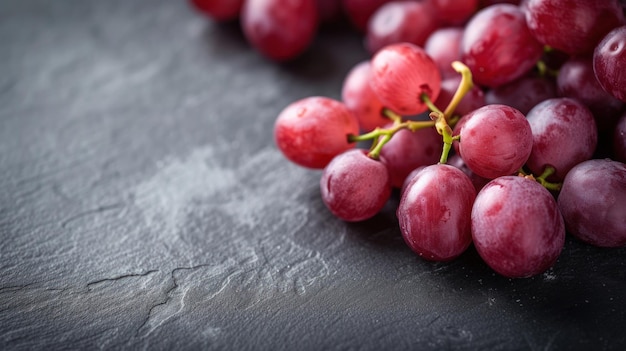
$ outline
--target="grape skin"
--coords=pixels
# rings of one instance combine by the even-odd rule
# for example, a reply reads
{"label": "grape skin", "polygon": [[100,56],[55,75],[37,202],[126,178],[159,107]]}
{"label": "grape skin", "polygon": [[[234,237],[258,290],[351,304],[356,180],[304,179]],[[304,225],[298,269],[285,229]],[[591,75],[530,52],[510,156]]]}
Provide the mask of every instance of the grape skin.
{"label": "grape skin", "polygon": [[626,72],[623,67],[626,67],[626,26],[622,26],[608,33],[596,47],[593,56],[593,61],[594,71],[602,88],[620,100],[626,102]]}
{"label": "grape skin", "polygon": [[432,261],[449,261],[461,255],[471,244],[471,231],[470,222],[471,208],[476,195],[474,187],[468,177],[460,170],[452,166],[444,164],[437,164],[421,168],[405,187],[396,213],[404,240],[411,249],[423,258]]}
{"label": "grape skin", "polygon": [[367,30],[365,38],[366,47],[370,53],[374,54],[380,49],[388,45],[403,42],[408,42],[419,46],[423,46],[427,39],[433,31],[437,29],[438,23],[433,6],[428,1],[412,2],[392,1],[383,5],[377,9],[368,22]]}
{"label": "grape skin", "polygon": [[429,56],[434,60],[441,72],[442,78],[454,77],[459,75],[451,65],[453,61],[460,61],[461,59],[460,44],[464,29],[455,27],[447,27],[445,28],[440,28],[431,33],[431,34],[424,44],[424,49]]}
{"label": "grape skin", "polygon": [[443,146],[441,137],[434,128],[426,128],[412,132],[406,128],[396,132],[390,141],[384,145],[380,153],[390,173],[392,186],[396,188],[401,188],[406,178],[411,171],[418,167],[431,165],[439,161]]}
{"label": "grape skin", "polygon": [[385,205],[391,194],[391,187],[390,178],[386,167],[381,161],[373,159],[367,156],[367,151],[360,149],[353,149],[345,152],[335,157],[324,170],[320,182],[321,197],[324,203],[333,214],[342,220],[352,222],[366,220],[377,214]]}
{"label": "grape skin", "polygon": [[293,0],[289,1],[275,0],[246,0],[241,11],[241,23],[243,32],[249,43],[261,53],[272,60],[281,61],[292,59],[304,52],[309,46],[316,34],[319,20],[317,10],[317,4],[315,0]]}
{"label": "grape skin", "polygon": [[330,98],[313,96],[296,101],[284,108],[275,121],[274,134],[276,144],[285,157],[298,165],[309,168],[318,169],[324,168],[335,156],[349,149],[354,148],[355,144],[348,141],[347,134],[357,135],[359,131],[359,126],[356,118],[343,103]]}
{"label": "grape skin", "polygon": [[422,113],[428,109],[427,105],[421,99],[422,94],[427,95],[434,102],[438,96],[440,91],[441,77],[436,65],[423,49],[413,44],[407,43],[391,44],[383,48],[372,58],[372,78],[371,85],[372,89],[384,105],[399,114],[408,116]]}
{"label": "grape skin", "polygon": [[533,138],[532,150],[526,165],[536,175],[540,175],[548,165],[555,168],[555,172],[548,180],[555,181],[562,181],[571,168],[577,164],[591,158],[596,148],[598,135],[595,120],[590,110],[584,105],[576,100],[568,98],[556,98],[543,101],[533,108],[527,115],[527,119],[531,127]]}
{"label": "grape skin", "polygon": [[565,237],[565,229],[564,222],[553,196],[536,181],[517,176],[504,176],[493,180],[483,187],[476,197],[471,214],[472,239],[479,254],[490,267],[503,276],[514,278],[529,277],[543,272],[555,263],[564,245]]}
{"label": "grape skin", "polygon": [[377,127],[382,127],[390,121],[382,112],[384,107],[372,90],[370,85],[371,75],[371,65],[368,59],[359,63],[352,68],[345,77],[342,87],[342,100],[351,112],[352,111],[359,121],[360,129],[365,132],[371,131]]}
{"label": "grape skin", "polygon": [[469,168],[476,174],[485,178],[493,179],[501,176],[513,174],[523,166],[531,153],[533,141],[530,125],[523,114],[510,106],[493,104],[482,107],[464,116],[459,123],[462,123],[459,131],[460,139],[458,150],[461,156]]}
{"label": "grape skin", "polygon": [[614,28],[624,24],[624,17],[619,4],[616,0],[593,1],[589,0],[529,0],[526,5],[526,19],[530,30],[539,42],[572,55],[580,55],[592,53],[594,48],[604,35]]}
{"label": "grape skin", "polygon": [[536,105],[544,100],[556,97],[556,87],[553,81],[545,78],[530,76],[524,76],[514,81],[490,90],[485,95],[485,100],[487,104],[501,104],[508,105],[515,108],[525,115]]}
{"label": "grape skin", "polygon": [[558,205],[566,224],[567,231],[574,236],[582,241],[595,246],[604,247],[618,247],[626,245],[626,165],[620,162],[608,159],[593,159],[581,163],[572,168],[565,178],[558,199]]}
{"label": "grape skin", "polygon": [[461,43],[462,60],[472,71],[474,80],[477,84],[493,88],[510,82],[524,75],[533,68],[542,55],[543,47],[535,39],[528,30],[522,10],[517,6],[506,4],[496,4],[483,9],[474,15],[465,28]]}
{"label": "grape skin", "polygon": [[613,138],[613,150],[616,160],[626,164],[626,113],[621,116],[621,117],[618,121],[614,131]]}

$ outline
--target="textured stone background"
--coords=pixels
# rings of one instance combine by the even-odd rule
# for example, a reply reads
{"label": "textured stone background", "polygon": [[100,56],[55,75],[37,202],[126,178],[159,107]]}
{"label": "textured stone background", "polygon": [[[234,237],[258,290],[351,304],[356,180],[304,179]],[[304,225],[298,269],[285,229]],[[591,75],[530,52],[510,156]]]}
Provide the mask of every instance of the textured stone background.
{"label": "textured stone background", "polygon": [[530,279],[510,280],[496,275],[484,265],[472,249],[450,264],[424,262],[404,246],[394,216],[395,197],[382,214],[364,223],[348,224],[331,217],[318,196],[319,171],[304,170],[287,162],[277,151],[272,140],[273,122],[280,110],[292,101],[312,94],[339,98],[342,79],[350,68],[367,57],[359,35],[344,29],[324,30],[306,55],[292,63],[280,65],[267,61],[247,45],[236,25],[217,25],[193,12],[183,0],[5,0],[0,3],[0,349],[239,349],[271,350],[286,349],[471,349],[625,349],[626,263],[625,249],[601,250],[569,240],[557,265],[544,274]]}

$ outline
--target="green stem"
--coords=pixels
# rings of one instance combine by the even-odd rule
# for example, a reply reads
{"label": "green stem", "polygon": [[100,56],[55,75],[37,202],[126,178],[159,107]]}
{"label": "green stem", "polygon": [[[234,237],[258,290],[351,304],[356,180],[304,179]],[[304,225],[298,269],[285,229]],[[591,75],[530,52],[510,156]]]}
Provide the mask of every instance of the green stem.
{"label": "green stem", "polygon": [[541,175],[535,178],[539,183],[547,189],[553,191],[560,191],[562,184],[563,183],[555,183],[547,181],[546,179],[550,176],[556,172],[555,168],[551,166],[546,166],[546,167]]}
{"label": "green stem", "polygon": [[452,99],[446,108],[443,113],[446,119],[450,119],[455,110],[465,95],[472,89],[473,85],[472,74],[470,69],[464,64],[459,61],[453,61],[452,66],[457,72],[461,74],[461,81]]}

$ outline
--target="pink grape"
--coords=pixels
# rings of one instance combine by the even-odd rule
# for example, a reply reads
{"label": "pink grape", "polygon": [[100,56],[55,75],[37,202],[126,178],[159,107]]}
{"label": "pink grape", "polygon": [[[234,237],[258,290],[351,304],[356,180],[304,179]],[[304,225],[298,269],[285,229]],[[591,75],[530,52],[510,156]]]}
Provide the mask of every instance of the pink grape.
{"label": "pink grape", "polygon": [[531,127],[523,114],[517,110],[507,105],[487,105],[474,111],[463,117],[459,133],[460,137],[459,148],[460,155],[471,170],[482,177],[491,179],[506,175],[511,175],[520,169],[527,161],[532,149],[533,141]]}
{"label": "pink grape", "polygon": [[493,88],[507,83],[519,78],[529,72],[540,58],[543,51],[542,45],[538,43],[527,28],[523,11],[519,7],[509,4],[496,4],[481,10],[469,20],[465,28],[461,44],[462,60],[470,69],[477,84]]}
{"label": "pink grape", "polygon": [[365,40],[366,46],[370,53],[374,54],[380,49],[388,45],[403,42],[408,42],[422,47],[428,37],[438,26],[438,22],[435,14],[435,10],[429,1],[421,1],[417,2],[407,1],[392,1],[383,5],[373,14],[368,22]]}
{"label": "pink grape", "polygon": [[356,117],[359,121],[360,129],[366,132],[374,129],[377,127],[381,127],[390,122],[389,118],[383,115],[383,105],[372,90],[370,85],[371,77],[371,65],[368,59],[359,63],[352,68],[345,77],[342,88],[342,100],[348,108]]}
{"label": "pink grape", "polygon": [[434,60],[440,71],[443,78],[454,77],[459,75],[452,66],[452,61],[461,61],[460,45],[463,32],[463,28],[451,27],[440,28],[431,33],[431,34],[424,45],[424,49],[429,56]]}
{"label": "pink grape", "polygon": [[529,0],[526,5],[526,18],[528,26],[534,37],[543,44],[562,51],[571,55],[580,55],[592,53],[594,48],[604,35],[614,28],[624,24],[624,16],[617,0],[592,1],[588,0]]}
{"label": "pink grape", "polygon": [[241,14],[241,22],[243,31],[248,41],[260,52],[271,59],[281,61],[292,59],[304,52],[309,46],[317,32],[318,22],[318,17],[316,0],[293,0],[289,1],[275,0],[245,0]]}
{"label": "pink grape", "polygon": [[444,164],[435,164],[424,168],[417,172],[404,189],[397,211],[397,216],[403,238],[409,247],[423,258],[432,261],[448,261],[461,255],[471,244],[471,210],[476,194],[474,187],[468,177],[458,169],[452,166]]}
{"label": "pink grape", "polygon": [[624,108],[624,103],[613,96],[604,90],[597,79],[593,69],[593,64],[592,57],[571,57],[560,67],[557,79],[557,88],[558,92],[561,96],[573,98],[578,100],[587,106],[593,113],[599,129],[604,131],[612,128],[620,113]]}
{"label": "pink grape", "polygon": [[566,234],[563,220],[552,194],[535,181],[517,176],[505,176],[494,179],[483,187],[476,197],[471,214],[472,238],[478,253],[489,266],[501,275],[513,278],[528,277],[542,273],[554,264],[563,248]]}
{"label": "pink grape", "polygon": [[396,188],[401,188],[406,178],[411,171],[418,167],[431,165],[439,161],[443,146],[442,138],[434,128],[426,128],[412,132],[406,129],[403,129],[397,132],[388,143],[383,146],[380,154],[384,159],[390,174],[392,186]]}
{"label": "pink grape", "polygon": [[572,168],[565,178],[558,199],[558,205],[565,221],[567,231],[582,241],[595,246],[606,247],[618,247],[626,245],[626,165],[620,162],[608,159],[593,159],[581,163]]}
{"label": "pink grape", "polygon": [[608,33],[596,47],[593,56],[593,63],[594,71],[599,82],[603,89],[608,92],[621,101],[626,101],[626,72],[623,67],[626,67],[626,26],[622,26]]}
{"label": "pink grape", "polygon": [[530,76],[524,76],[514,81],[490,90],[485,95],[485,100],[487,104],[501,104],[508,105],[515,108],[525,115],[536,105],[544,100],[556,97],[556,87],[553,81],[545,78]]}
{"label": "pink grape", "polygon": [[434,102],[438,96],[440,91],[441,77],[436,65],[423,49],[413,44],[407,43],[400,43],[387,46],[379,51],[371,60],[372,70],[371,88],[385,106],[402,115],[416,115],[429,109],[422,100],[422,95],[426,95]]}
{"label": "pink grape", "polygon": [[331,212],[340,219],[351,222],[364,220],[372,217],[380,211],[388,200],[391,194],[390,178],[386,167],[381,161],[373,159],[367,156],[367,151],[360,149],[353,149],[345,152],[335,157],[324,170],[320,182],[321,195],[324,203]]}
{"label": "pink grape", "polygon": [[274,132],[275,141],[280,151],[284,154],[286,158],[301,166],[316,169],[324,168],[335,156],[349,149],[354,148],[355,144],[348,141],[348,135],[358,135],[359,129],[358,122],[356,118],[343,103],[330,98],[322,97],[309,97],[294,102],[284,108],[275,121]]}
{"label": "pink grape", "polygon": [[555,98],[543,101],[536,106],[528,113],[527,118],[533,134],[533,144],[531,153],[526,164],[533,174],[540,175],[547,166],[553,166],[556,171],[550,179],[554,181],[562,181],[571,168],[577,164],[591,158],[597,146],[597,130],[594,118],[590,110],[579,101],[568,98]]}

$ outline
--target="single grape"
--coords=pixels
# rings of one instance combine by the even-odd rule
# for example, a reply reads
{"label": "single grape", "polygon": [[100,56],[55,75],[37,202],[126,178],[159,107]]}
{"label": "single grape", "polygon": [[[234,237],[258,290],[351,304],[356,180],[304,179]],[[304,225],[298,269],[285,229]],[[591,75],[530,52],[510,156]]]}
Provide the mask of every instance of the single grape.
{"label": "single grape", "polygon": [[524,114],[526,114],[536,105],[544,100],[556,97],[556,87],[553,81],[545,78],[529,76],[524,76],[514,81],[490,90],[485,95],[485,102],[488,104],[499,104],[508,105],[515,108]]}
{"label": "single grape", "polygon": [[434,102],[438,96],[440,91],[441,77],[436,65],[423,49],[413,44],[407,43],[391,44],[380,50],[371,60],[372,74],[371,88],[385,106],[397,113],[403,115],[414,115],[426,111],[429,107],[422,101],[422,95],[428,96]]}
{"label": "single grape", "polygon": [[281,61],[292,59],[304,52],[309,46],[317,32],[318,22],[317,4],[315,0],[293,0],[289,1],[275,0],[246,0],[241,11],[241,23],[244,34],[248,41],[260,52],[271,59]]}
{"label": "single grape", "polygon": [[[474,85],[463,97],[454,112],[454,115],[462,116],[471,112],[485,105],[485,94],[479,86]],[[456,76],[442,80],[440,93],[435,103],[436,106],[443,111],[448,106],[461,82],[461,77],[457,72]]]}
{"label": "single grape", "polygon": [[445,28],[440,28],[431,33],[424,45],[424,49],[429,56],[433,59],[440,70],[441,74],[444,79],[451,77],[455,77],[459,75],[452,66],[452,62],[461,60],[460,44],[464,29],[455,27],[447,27]]}
{"label": "single grape", "polygon": [[626,67],[626,25],[613,30],[607,34],[597,46],[593,55],[593,63],[594,71],[599,82],[603,89],[621,101],[626,101],[626,72],[623,67]]}
{"label": "single grape", "polygon": [[352,68],[345,77],[342,88],[342,100],[351,112],[355,115],[359,122],[360,129],[366,132],[385,125],[391,121],[383,113],[383,105],[370,87],[371,76],[371,65],[368,59],[359,63]]}
{"label": "single grape", "polygon": [[532,69],[540,58],[543,51],[542,45],[538,43],[528,30],[523,11],[517,6],[506,4],[496,4],[483,9],[476,13],[466,25],[461,42],[462,61],[469,67],[472,72],[474,80],[477,84],[493,88],[510,82],[524,75]]}
{"label": "single grape", "polygon": [[374,54],[380,49],[388,45],[403,42],[408,42],[422,47],[428,37],[438,26],[438,22],[435,14],[435,10],[429,1],[412,2],[406,1],[392,1],[383,5],[373,14],[368,22],[365,40],[366,46],[370,53]]}
{"label": "single grape", "polygon": [[412,132],[406,129],[402,129],[394,134],[391,140],[384,145],[380,154],[385,159],[384,163],[387,167],[390,174],[392,186],[396,188],[401,188],[406,178],[411,171],[418,167],[431,165],[439,161],[443,147],[442,138],[434,128],[426,128]]}
{"label": "single grape", "polygon": [[292,103],[283,109],[275,121],[274,134],[276,144],[281,152],[290,160],[300,166],[317,169],[323,168],[337,155],[356,146],[348,141],[348,135],[358,135],[359,128],[357,119],[347,108],[343,103],[326,97],[308,97]]}
{"label": "single grape", "polygon": [[580,55],[592,53],[594,48],[604,35],[614,28],[624,24],[624,17],[619,4],[616,0],[603,0],[599,1],[581,0],[529,0],[526,5],[526,18],[528,26],[534,37],[541,43],[562,51],[571,55]]}
{"label": "single grape", "polygon": [[238,19],[243,5],[244,0],[189,0],[195,9],[217,21],[228,21]]}
{"label": "single grape", "polygon": [[597,79],[593,69],[593,64],[592,57],[572,57],[563,63],[559,71],[557,79],[557,90],[560,96],[573,98],[578,100],[587,106],[593,114],[597,123],[598,129],[603,131],[612,128],[616,120],[624,109],[624,103],[614,97],[603,89]]}
{"label": "single grape", "polygon": [[478,0],[431,0],[432,3],[436,11],[439,20],[447,24],[454,25],[460,25],[466,22],[478,9]]}
{"label": "single grape", "polygon": [[602,247],[618,247],[626,245],[626,164],[608,159],[593,159],[581,163],[572,168],[565,178],[560,192],[558,196],[558,205],[565,221],[567,231],[575,237],[589,244]]}
{"label": "single grape", "polygon": [[621,116],[616,125],[614,130],[612,146],[613,146],[613,151],[616,160],[626,164],[626,113]]}
{"label": "single grape", "polygon": [[536,106],[528,113],[527,118],[533,134],[533,144],[531,153],[526,164],[533,174],[540,175],[548,165],[555,168],[555,173],[548,179],[554,181],[562,181],[571,168],[577,164],[591,158],[596,148],[598,136],[595,121],[591,112],[587,107],[577,100],[569,98],[556,98],[543,101]]}
{"label": "single grape", "polygon": [[530,126],[524,115],[514,108],[504,105],[487,105],[474,111],[463,117],[459,132],[460,138],[458,151],[469,168],[475,173],[483,177],[491,179],[502,176],[514,174],[525,164],[532,150],[533,140]]}
{"label": "single grape", "polygon": [[474,187],[468,177],[458,169],[452,166],[444,164],[436,164],[422,168],[409,182],[402,195],[397,211],[397,216],[403,238],[409,247],[426,260],[437,261],[448,261],[461,255],[471,244],[471,226],[470,222],[471,210],[476,194]]}
{"label": "single grape", "polygon": [[514,278],[528,277],[542,273],[555,263],[564,245],[565,229],[563,220],[553,196],[536,181],[517,176],[504,176],[493,180],[483,187],[476,197],[471,214],[472,239],[479,254],[490,267],[503,276]]}
{"label": "single grape", "polygon": [[321,196],[324,203],[331,212],[340,219],[351,222],[364,220],[373,217],[384,207],[391,194],[390,178],[386,167],[381,161],[373,159],[367,156],[367,151],[360,149],[353,149],[345,152],[335,157],[323,171],[320,181]]}

